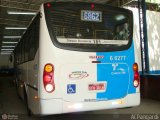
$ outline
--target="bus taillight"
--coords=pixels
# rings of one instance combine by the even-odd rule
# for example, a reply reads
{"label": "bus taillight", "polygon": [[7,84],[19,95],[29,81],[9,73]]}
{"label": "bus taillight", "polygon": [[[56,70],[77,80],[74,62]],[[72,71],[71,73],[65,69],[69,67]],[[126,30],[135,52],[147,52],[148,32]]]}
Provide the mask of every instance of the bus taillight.
{"label": "bus taillight", "polygon": [[95,7],[95,4],[93,2],[91,5],[91,9],[92,11]]}
{"label": "bus taillight", "polygon": [[139,64],[135,63],[133,65],[133,71],[138,71],[138,65]]}
{"label": "bus taillight", "polygon": [[49,3],[46,5],[49,9],[51,6],[51,4]]}
{"label": "bus taillight", "polygon": [[43,82],[45,90],[49,93],[53,92],[55,90],[54,79],[54,66],[51,64],[46,64],[44,68],[43,77]]}
{"label": "bus taillight", "polygon": [[140,76],[138,70],[138,65],[139,64],[135,63],[133,65],[134,76],[134,80],[133,83],[134,87],[138,88],[137,87],[139,86],[140,80]]}

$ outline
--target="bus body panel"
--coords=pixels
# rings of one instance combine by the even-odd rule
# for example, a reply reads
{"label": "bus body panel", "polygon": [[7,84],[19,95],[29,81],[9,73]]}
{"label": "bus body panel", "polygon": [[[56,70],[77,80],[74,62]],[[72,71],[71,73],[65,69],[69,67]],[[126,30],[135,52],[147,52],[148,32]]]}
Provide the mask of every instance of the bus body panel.
{"label": "bus body panel", "polygon": [[[55,69],[54,74],[54,80],[56,87],[54,94],[46,94],[45,90],[43,91],[44,93],[43,97],[49,98],[54,96],[58,98],[59,98],[63,97],[58,93],[56,93],[57,88],[62,88],[63,94],[67,95],[70,100],[83,99],[83,101],[85,100],[81,96],[82,94],[88,96],[87,94],[91,95],[95,93],[88,90],[88,85],[91,84],[102,83],[106,84],[105,89],[104,91],[99,91],[103,93],[101,94],[102,93],[97,94],[95,91],[97,98],[108,99],[108,100],[113,99],[124,97],[128,94],[135,93],[135,88],[134,88],[132,83],[133,79],[133,73],[132,66],[134,62],[134,58],[130,57],[130,55],[134,54],[133,49],[132,50],[127,52],[131,54],[122,58],[124,58],[128,61],[127,59],[129,59],[129,65],[127,62],[121,61],[115,62],[115,61],[103,63],[97,64],[91,62],[95,60],[90,59],[90,56],[97,56],[96,53],[86,53],[76,52],[63,50],[59,50],[52,45],[50,46],[48,43],[48,48],[45,48],[52,51],[57,51],[57,53],[44,53],[43,56],[44,61],[48,61],[49,62],[44,62],[42,65],[41,71],[43,71],[45,64],[49,63],[53,64]],[[77,97],[76,95],[74,99],[68,94],[70,94],[67,90],[67,85],[72,85],[78,88],[77,89],[81,90],[81,92],[76,91]],[[117,57],[118,54],[115,55],[110,53],[106,55],[106,58],[107,59],[111,59],[107,55],[110,56]],[[75,84],[79,84],[79,86],[83,86],[85,88],[80,88]],[[41,79],[43,78],[43,72],[41,72]],[[81,62],[81,58],[83,58],[83,62]],[[97,99],[92,97],[89,99]],[[43,82],[42,84],[41,88],[42,86],[44,89]],[[88,93],[87,92],[83,93],[83,91],[88,91]],[[103,94],[107,95],[104,98]],[[62,54],[64,54],[68,57],[66,57]],[[106,87],[109,86],[109,88]],[[108,95],[106,93],[107,91]],[[107,71],[106,73],[104,72]]]}
{"label": "bus body panel", "polygon": [[17,86],[18,93],[23,100],[24,98],[24,90],[26,90],[26,85],[23,83],[27,83],[28,80],[27,76],[28,78],[28,69],[27,71],[28,67],[28,64],[27,63],[23,63],[23,64],[17,66],[16,69],[17,71],[16,72]]}
{"label": "bus body panel", "polygon": [[101,110],[108,109],[119,108],[130,107],[134,106],[138,106],[140,103],[140,93],[137,93],[133,94],[128,94],[125,98],[121,99],[109,100],[110,101],[93,102],[72,102],[64,101],[61,99],[47,99],[49,100],[41,99],[40,101],[41,105],[42,105],[40,114],[44,115],[57,114],[67,113],[76,112],[84,111]]}
{"label": "bus body panel", "polygon": [[[119,108],[127,107],[138,106],[140,103],[140,94],[138,93],[134,93],[136,94],[129,94],[125,97],[122,99],[118,99],[106,101],[96,102],[82,102],[84,103],[78,102],[80,103],[69,102],[63,101],[63,113],[75,112],[80,111],[85,111],[100,110],[108,109]],[[136,99],[133,99],[134,98]]]}
{"label": "bus body panel", "polygon": [[[139,105],[139,93],[136,93],[136,88],[133,87],[133,73],[132,66],[135,61],[134,57],[134,48],[133,43],[130,49],[125,51],[110,52],[104,53],[106,52],[87,52],[73,51],[61,49],[55,47],[50,39],[50,35],[49,35],[44,15],[42,11],[42,16],[40,24],[40,50],[39,48],[40,54],[39,63],[40,67],[39,72],[39,83],[40,108],[42,114],[53,114],[73,112],[80,111],[85,111],[99,109],[115,108],[118,106],[114,106],[114,101],[118,101],[117,103],[123,100],[126,102],[118,107],[130,106]],[[55,91],[52,93],[47,93],[44,88],[43,81],[43,76],[44,66],[48,63],[53,64],[54,68],[54,75]],[[106,86],[105,90],[89,91],[88,88],[89,84],[95,84],[97,83],[104,83]],[[137,102],[132,102],[134,101],[128,102],[131,100],[131,96],[137,97]],[[80,103],[85,107],[82,109],[76,110],[76,107],[81,107]],[[101,63],[93,63],[97,61],[101,61]],[[71,86],[72,90],[68,90]],[[106,106],[103,106],[105,102]]]}
{"label": "bus body panel", "polygon": [[[120,100],[119,98],[112,95],[110,99],[116,99],[114,100],[105,99],[108,97],[101,97],[100,93],[83,92],[88,89],[85,84],[81,83],[86,83],[86,84],[91,83],[98,82],[97,77],[98,79],[98,67],[101,67],[102,64],[107,65],[107,67],[113,70],[112,66],[116,65],[116,62],[117,61],[110,61],[110,55],[114,56],[115,55],[110,53],[106,55],[105,55],[108,60],[104,59],[102,63],[100,64],[96,64],[91,62],[93,61],[100,60],[98,59],[89,59],[94,57],[90,57],[92,56],[103,56],[101,55],[105,53],[97,53],[85,52],[85,54],[82,52],[78,52],[65,50],[56,48],[52,43],[49,38],[49,34],[48,36],[46,32],[45,39],[46,40],[40,40],[40,44],[41,48],[40,57],[40,92],[41,114],[53,114],[73,112],[79,111],[83,111],[114,108],[119,107],[139,105],[139,93],[136,93],[135,89],[132,84],[133,80],[133,76],[132,65],[134,62],[134,58],[131,57],[134,53],[133,45],[130,49],[131,50],[126,51],[127,54],[126,59],[130,61],[129,62],[128,64],[123,61],[124,60],[120,61],[117,62],[120,65],[116,67],[118,68],[118,67],[123,71],[121,75],[126,74],[126,76],[130,78],[130,82],[127,85],[127,89],[125,88],[124,92],[126,92],[129,94],[121,95]],[[53,64],[55,69],[54,76],[55,87],[55,91],[51,94],[46,92],[43,85],[43,73],[44,67],[46,63],[51,63]],[[78,72],[87,74],[86,73],[90,75],[90,79],[89,76],[79,80],[76,79],[78,78],[73,79],[73,78],[69,79],[70,75],[76,73],[80,73]],[[80,91],[79,94],[69,93],[67,95],[67,87],[68,83],[70,85],[76,84],[77,86],[76,92]],[[104,78],[100,78],[101,74],[107,69],[99,68],[99,79],[103,79]],[[118,104],[122,99],[126,102],[122,105],[115,105],[115,106],[112,104]],[[132,97],[131,96],[137,97],[136,101],[131,101]],[[123,87],[119,82],[115,84],[116,85],[122,87]],[[43,32],[44,34],[46,28],[44,26],[43,28]],[[124,55],[122,53],[124,52],[119,52],[120,55]],[[102,100],[101,103],[97,102],[98,100]],[[85,105],[83,109],[82,110],[81,106]],[[47,51],[58,51],[56,52],[49,52]],[[113,89],[115,88],[117,89],[113,84]],[[106,63],[104,62],[109,61],[110,63]],[[133,63],[129,65],[131,66],[128,66],[129,63]],[[129,72],[131,73],[127,75],[128,71]],[[83,63],[81,60],[83,57]],[[118,72],[116,73],[114,74],[120,74]],[[119,78],[119,75],[115,76]],[[106,106],[103,106],[105,102]],[[77,87],[79,84],[80,88]],[[117,56],[117,53],[114,54]],[[43,35],[41,38],[43,39]],[[112,73],[112,71],[109,72]],[[81,109],[79,109],[80,106]],[[48,46],[46,47],[43,46]],[[108,55],[109,57],[106,56]],[[124,58],[126,57],[121,57]],[[118,101],[116,102],[113,101]],[[57,109],[54,108],[59,108]]]}
{"label": "bus body panel", "polygon": [[[140,104],[140,98],[139,87],[135,88],[133,85],[134,74],[133,71],[132,66],[135,62],[134,54],[135,55],[133,42],[129,49],[120,51],[108,52],[90,52],[76,51],[61,49],[55,46],[52,41],[47,28],[46,19],[44,13],[43,4],[41,7],[40,31],[39,38],[39,48],[34,60],[27,63],[23,69],[27,66],[27,70],[25,71],[28,75],[24,75],[27,80],[26,85],[29,104],[29,107],[34,114],[43,114],[41,115],[57,114],[73,112],[84,111],[97,110],[114,108],[118,108],[136,106]],[[54,66],[54,73],[53,77],[55,86],[55,90],[51,93],[49,93],[45,90],[43,82],[44,66],[49,63]],[[29,87],[30,84],[33,87]]]}
{"label": "bus body panel", "polygon": [[[37,96],[38,98],[38,53],[37,53],[34,60],[32,61],[26,62],[22,64],[18,65],[17,66],[17,72],[18,72],[17,76],[16,76],[18,80],[18,84],[17,89],[20,96],[24,101],[26,99],[28,103],[27,103],[29,108],[31,109],[34,114],[38,114],[39,112],[39,101],[34,97]],[[32,107],[36,105],[38,107]]]}
{"label": "bus body panel", "polygon": [[141,46],[140,41],[140,37],[139,30],[140,32],[139,25],[139,19],[136,18],[139,18],[138,9],[128,7],[128,9],[133,11],[134,14],[133,15],[134,24],[133,25],[133,32],[134,30],[133,35],[133,41],[134,45],[135,55],[134,54],[135,58],[135,62],[138,63],[140,73],[141,71],[142,73],[142,68],[141,64],[142,66],[141,59],[141,48],[140,44]]}
{"label": "bus body panel", "polygon": [[[141,52],[139,51],[141,51],[140,47],[141,49],[140,45],[140,41],[139,28],[139,20],[137,18],[139,17],[138,10],[138,9],[131,8],[129,7],[128,9],[132,10],[134,14],[133,13],[133,18],[134,22],[133,25],[133,29],[134,33],[133,31],[133,37],[134,51],[135,63],[139,64],[138,65],[139,73],[141,74],[142,73],[142,69],[141,56]],[[136,92],[140,92],[140,87],[138,87],[137,89],[136,87]]]}
{"label": "bus body panel", "polygon": [[[35,56],[34,60],[28,62],[28,77],[27,88],[27,92],[28,106],[34,114],[39,114],[40,110],[39,105],[39,99],[38,101],[39,97],[38,99],[39,95],[39,90],[38,85],[39,87],[39,64],[38,59],[39,61],[39,53],[38,50]],[[38,107],[33,107],[33,106],[37,106]]]}
{"label": "bus body panel", "polygon": [[[127,94],[135,93],[135,86],[134,88],[132,83],[133,79],[133,72],[132,67],[135,62],[134,55],[134,48],[133,43],[132,45],[128,50],[113,52],[100,52],[96,54],[99,56],[105,56],[105,58],[100,61],[103,63],[109,62],[110,64],[110,66],[108,67],[103,64],[98,64],[98,69],[101,69],[100,72],[98,74],[98,81],[104,80],[108,80],[109,87],[107,93],[99,94],[99,98],[100,97],[104,95],[109,97],[108,98],[112,99],[116,99],[121,96],[121,97],[125,97],[126,93]],[[103,68],[102,67],[107,70],[104,70],[100,68]]]}

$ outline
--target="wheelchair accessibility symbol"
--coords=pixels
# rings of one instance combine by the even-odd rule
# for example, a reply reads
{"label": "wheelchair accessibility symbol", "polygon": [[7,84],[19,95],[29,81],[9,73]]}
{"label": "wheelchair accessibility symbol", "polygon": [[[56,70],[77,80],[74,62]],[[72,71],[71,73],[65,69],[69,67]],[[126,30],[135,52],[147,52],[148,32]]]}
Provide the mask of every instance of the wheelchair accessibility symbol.
{"label": "wheelchair accessibility symbol", "polygon": [[76,85],[74,84],[68,84],[67,87],[67,94],[75,94],[76,92]]}

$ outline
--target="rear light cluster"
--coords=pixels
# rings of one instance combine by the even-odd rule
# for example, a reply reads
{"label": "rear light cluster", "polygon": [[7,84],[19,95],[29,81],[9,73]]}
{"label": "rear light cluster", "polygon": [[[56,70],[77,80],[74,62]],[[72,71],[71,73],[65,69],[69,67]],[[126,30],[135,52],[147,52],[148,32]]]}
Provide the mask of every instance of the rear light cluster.
{"label": "rear light cluster", "polygon": [[139,64],[135,63],[133,65],[134,76],[134,80],[133,83],[134,87],[138,88],[137,87],[139,86],[140,82],[140,76],[138,70],[138,65]]}
{"label": "rear light cluster", "polygon": [[46,64],[44,68],[43,75],[43,82],[45,90],[49,93],[53,92],[55,90],[54,77],[54,66],[51,64]]}

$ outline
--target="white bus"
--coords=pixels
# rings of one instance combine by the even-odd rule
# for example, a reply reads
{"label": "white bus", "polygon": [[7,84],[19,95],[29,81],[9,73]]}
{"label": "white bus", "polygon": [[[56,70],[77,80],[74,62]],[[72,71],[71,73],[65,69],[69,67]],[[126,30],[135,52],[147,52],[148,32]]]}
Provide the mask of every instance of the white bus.
{"label": "white bus", "polygon": [[18,95],[27,103],[28,112],[33,114],[44,115],[67,113],[73,112],[97,110],[130,107],[140,105],[139,76],[138,66],[135,59],[133,32],[133,15],[131,11],[126,9],[113,7],[101,4],[94,3],[74,2],[53,2],[51,3],[44,3],[41,7],[39,12],[31,23],[14,51],[15,64],[16,70],[16,83]]}

